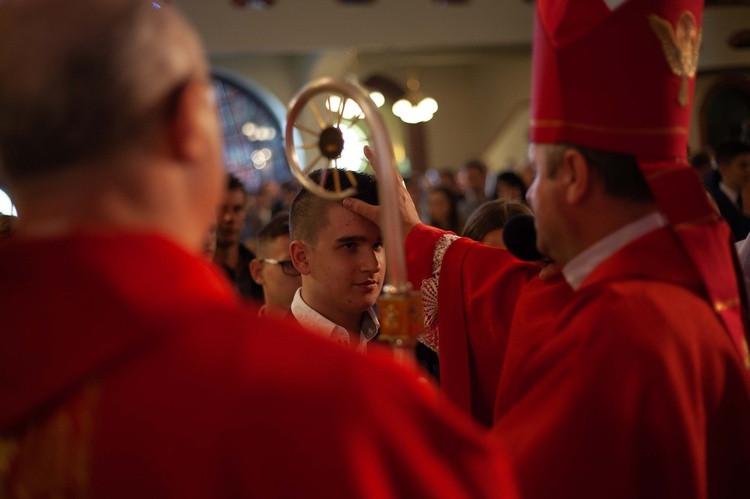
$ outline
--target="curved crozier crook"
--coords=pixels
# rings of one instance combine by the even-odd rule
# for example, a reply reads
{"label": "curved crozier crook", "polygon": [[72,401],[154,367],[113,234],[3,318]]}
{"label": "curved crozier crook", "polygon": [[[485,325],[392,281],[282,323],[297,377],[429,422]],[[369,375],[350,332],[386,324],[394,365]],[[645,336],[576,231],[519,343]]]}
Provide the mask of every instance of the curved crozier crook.
{"label": "curved crozier crook", "polygon": [[[379,304],[381,323],[381,338],[398,346],[412,347],[416,342],[416,336],[421,330],[421,298],[411,288],[407,274],[398,195],[399,180],[392,143],[382,116],[366,91],[360,86],[348,81],[330,78],[320,78],[303,87],[289,104],[285,134],[285,151],[291,171],[304,188],[325,199],[338,200],[355,194],[355,188],[328,190],[309,178],[309,174],[315,169],[333,169],[347,146],[342,126],[364,123],[370,131],[369,137],[376,157],[373,167],[376,173],[381,211],[381,226],[387,263],[387,278]],[[313,158],[301,166],[297,149],[305,150]],[[300,117],[306,111],[308,121],[303,123]],[[350,100],[359,107],[347,108]],[[332,175],[339,175],[334,169]]]}

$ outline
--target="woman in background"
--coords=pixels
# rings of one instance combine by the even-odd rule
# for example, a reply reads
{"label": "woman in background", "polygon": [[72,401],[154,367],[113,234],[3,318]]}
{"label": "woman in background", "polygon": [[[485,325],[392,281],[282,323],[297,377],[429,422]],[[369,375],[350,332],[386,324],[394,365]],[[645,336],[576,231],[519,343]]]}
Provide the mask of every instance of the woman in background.
{"label": "woman in background", "polygon": [[506,201],[502,199],[498,199],[483,204],[473,212],[467,221],[462,234],[463,236],[482,243],[487,246],[506,248],[503,239],[503,229],[508,220],[518,215],[532,215],[531,209],[525,204],[519,201]]}

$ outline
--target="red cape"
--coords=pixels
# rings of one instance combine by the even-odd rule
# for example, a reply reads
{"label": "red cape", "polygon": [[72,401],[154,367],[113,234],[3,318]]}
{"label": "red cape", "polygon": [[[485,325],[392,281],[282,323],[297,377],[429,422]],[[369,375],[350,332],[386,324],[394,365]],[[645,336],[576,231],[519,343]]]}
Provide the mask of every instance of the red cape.
{"label": "red cape", "polygon": [[86,493],[93,497],[386,497],[515,497],[508,463],[482,435],[449,406],[438,410],[434,393],[384,355],[362,356],[282,322],[257,317],[257,310],[241,306],[218,270],[157,235],[129,234],[104,235],[80,234],[55,240],[13,240],[0,243],[0,318],[0,436],[0,452],[10,463],[0,474],[9,492],[20,493],[21,487],[39,496]]}
{"label": "red cape", "polygon": [[626,246],[596,268],[569,300],[535,354],[527,358],[499,394],[496,432],[510,439],[512,455],[519,470],[520,487],[525,497],[682,498],[750,497],[750,390],[748,376],[730,338],[707,300],[697,272],[671,232],[661,228]]}
{"label": "red cape", "polygon": [[[487,247],[466,238],[459,238],[446,251],[440,273],[438,296],[441,389],[448,399],[484,425],[491,426],[500,376],[508,357],[513,367],[530,346],[538,324],[546,325],[553,319],[559,307],[536,303],[540,295],[545,299],[563,301],[571,290],[565,282],[546,283],[538,280],[539,265],[518,261],[507,250]],[[437,242],[446,232],[423,224],[414,228],[407,236],[406,249],[410,281],[417,290],[432,273],[432,253]],[[519,300],[530,305],[520,307]],[[511,339],[511,329],[517,338]]]}

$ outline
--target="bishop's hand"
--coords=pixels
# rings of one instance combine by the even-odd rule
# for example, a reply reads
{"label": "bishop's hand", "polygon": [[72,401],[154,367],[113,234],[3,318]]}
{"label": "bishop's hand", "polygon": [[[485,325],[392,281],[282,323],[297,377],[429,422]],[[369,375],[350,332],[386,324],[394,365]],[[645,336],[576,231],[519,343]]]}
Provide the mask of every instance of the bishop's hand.
{"label": "bishop's hand", "polygon": [[[399,211],[403,225],[403,235],[404,237],[417,225],[421,223],[416,207],[404,184],[403,180],[399,174],[395,172],[399,179],[398,199],[399,205]],[[380,226],[380,207],[369,204],[357,199],[348,198],[343,201],[343,205],[348,209],[366,218],[379,226]],[[374,163],[375,159],[374,151],[368,146],[364,146],[364,153],[370,163]]]}

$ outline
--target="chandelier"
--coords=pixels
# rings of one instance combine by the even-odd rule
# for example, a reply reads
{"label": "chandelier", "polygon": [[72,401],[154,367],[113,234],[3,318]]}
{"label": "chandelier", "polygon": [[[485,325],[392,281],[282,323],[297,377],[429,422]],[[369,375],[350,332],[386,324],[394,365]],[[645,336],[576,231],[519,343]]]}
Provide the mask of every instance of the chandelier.
{"label": "chandelier", "polygon": [[420,84],[418,78],[409,78],[407,82],[407,91],[404,97],[399,100],[393,105],[392,110],[394,114],[406,123],[413,124],[430,121],[438,109],[438,105],[435,99],[427,96],[419,90]]}

